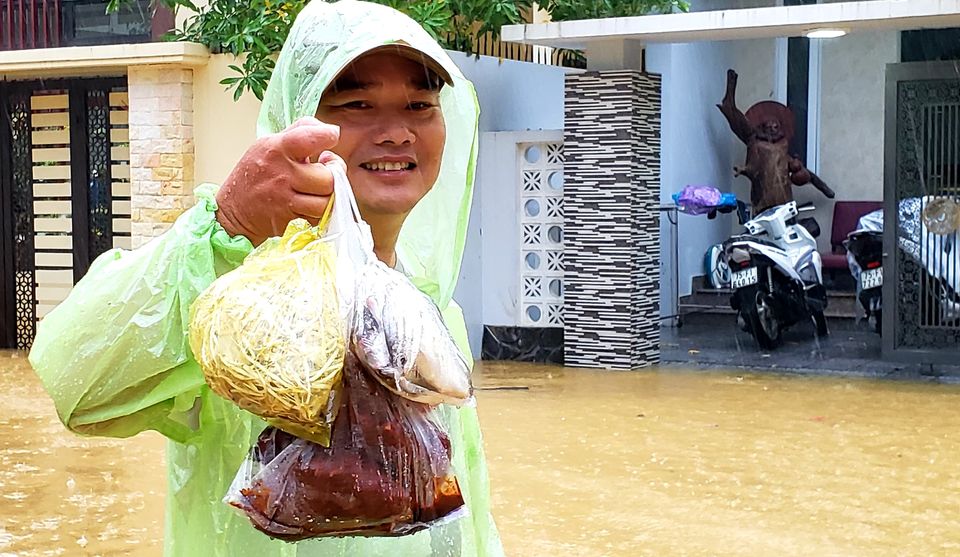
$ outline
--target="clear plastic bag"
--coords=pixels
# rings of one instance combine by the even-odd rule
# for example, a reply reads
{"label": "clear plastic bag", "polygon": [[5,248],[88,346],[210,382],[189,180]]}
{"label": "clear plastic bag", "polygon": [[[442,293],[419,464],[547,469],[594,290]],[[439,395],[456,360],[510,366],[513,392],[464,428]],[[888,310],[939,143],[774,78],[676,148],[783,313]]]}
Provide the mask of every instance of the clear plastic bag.
{"label": "clear plastic bag", "polygon": [[357,287],[355,317],[351,344],[356,354],[384,385],[400,396],[422,403],[463,405],[472,399],[470,366],[446,327],[439,311],[431,299],[420,291],[402,274],[376,261],[366,267]]}
{"label": "clear plastic bag", "polygon": [[224,501],[244,512],[256,528],[273,537],[290,541],[325,536],[398,536],[415,532],[465,513],[463,497],[451,467],[451,441],[433,418],[432,403],[464,404],[472,395],[468,365],[432,300],[417,289],[406,276],[383,265],[374,255],[371,231],[362,218],[343,169],[331,165],[335,180],[328,230],[294,220],[282,238],[268,240],[236,270],[219,279],[196,301],[191,329],[191,346],[213,390],[275,425],[262,433],[236,477]]}
{"label": "clear plastic bag", "polygon": [[948,197],[931,197],[926,202],[923,209],[922,216],[923,223],[929,232],[939,235],[948,235],[953,233],[960,229],[960,204],[953,199]]}
{"label": "clear plastic bag", "polygon": [[451,465],[451,445],[447,435],[433,418],[431,407],[395,396],[368,375],[356,358],[347,354],[338,416],[333,427],[330,446],[324,447],[271,428],[264,430],[236,477],[224,501],[243,512],[257,529],[274,538],[290,541],[329,536],[402,536],[462,516],[467,510]]}
{"label": "clear plastic bag", "polygon": [[218,278],[197,299],[191,308],[190,346],[211,389],[241,407],[288,431],[320,443],[328,442],[330,425],[335,417],[336,395],[344,360],[348,332],[337,287],[337,267],[339,263],[335,243],[320,235],[326,224],[312,228],[307,221],[298,219],[289,224],[283,237],[269,239],[250,255],[239,268]]}
{"label": "clear plastic bag", "polygon": [[315,228],[302,218],[291,221],[282,237],[268,239],[249,255],[240,267],[218,278],[200,295],[191,307],[190,346],[210,388],[216,393],[289,433],[326,445],[337,408],[336,396],[351,331],[358,273],[373,256],[373,243],[369,228],[360,217],[353,192],[342,168],[331,164],[336,188],[323,218]]}

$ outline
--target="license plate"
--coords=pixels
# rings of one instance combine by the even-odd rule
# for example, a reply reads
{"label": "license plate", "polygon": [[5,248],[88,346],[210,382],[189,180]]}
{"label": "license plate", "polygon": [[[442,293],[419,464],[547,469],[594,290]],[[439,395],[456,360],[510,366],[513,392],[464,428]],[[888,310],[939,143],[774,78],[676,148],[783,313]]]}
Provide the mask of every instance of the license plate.
{"label": "license plate", "polygon": [[883,276],[882,267],[874,269],[861,271],[860,277],[861,289],[865,290],[882,286],[883,282]]}
{"label": "license plate", "polygon": [[758,270],[755,266],[741,271],[733,272],[731,279],[731,285],[733,289],[739,289],[758,283]]}

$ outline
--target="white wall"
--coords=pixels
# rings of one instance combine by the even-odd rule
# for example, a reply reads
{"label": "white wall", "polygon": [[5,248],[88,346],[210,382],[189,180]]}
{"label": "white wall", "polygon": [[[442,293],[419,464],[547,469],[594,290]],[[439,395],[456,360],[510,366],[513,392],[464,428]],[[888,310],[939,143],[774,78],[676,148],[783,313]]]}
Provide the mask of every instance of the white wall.
{"label": "white wall", "polygon": [[452,58],[477,89],[481,110],[480,124],[481,140],[472,211],[460,279],[454,297],[463,308],[472,350],[479,359],[483,325],[516,325],[519,271],[518,260],[521,244],[516,207],[515,149],[498,152],[490,133],[533,130],[562,130],[563,124],[564,68],[482,57],[478,59],[462,53],[450,52]]}
{"label": "white wall", "polygon": [[518,196],[515,158],[517,150],[515,134],[508,132],[488,132],[481,135],[481,160],[479,166],[478,188],[475,203],[483,208],[479,220],[473,225],[478,225],[482,235],[480,250],[482,265],[479,274],[483,287],[479,317],[480,324],[496,326],[520,326],[518,309],[520,294],[519,282],[520,270],[519,256],[522,246],[517,203]]}
{"label": "white wall", "polygon": [[451,57],[476,87],[481,107],[480,132],[562,129],[563,123],[564,69],[552,66],[505,60],[484,56],[477,58],[463,53],[448,51]]}
{"label": "white wall", "polygon": [[[883,199],[883,156],[885,76],[886,64],[897,62],[899,58],[899,32],[873,32],[852,34],[837,40],[825,41],[822,48],[820,148],[820,176],[837,192],[837,200],[856,200],[879,201]],[[795,190],[798,199],[813,201],[818,208],[815,215],[823,231],[820,240],[821,249],[829,249],[833,203],[808,187]]]}
{"label": "white wall", "polygon": [[[661,203],[672,203],[671,195],[687,185],[711,185],[725,192],[734,192],[742,199],[749,199],[749,182],[744,178],[734,179],[732,167],[743,162],[746,149],[733,134],[724,118],[716,106],[724,97],[727,68],[733,68],[740,74],[737,101],[743,111],[757,101],[773,99],[775,42],[772,38],[747,41],[650,45],[646,55],[648,71],[663,75],[662,108]],[[728,214],[711,221],[704,216],[679,215],[678,231],[679,263],[679,291],[682,296],[690,293],[692,277],[703,274],[703,257],[708,247],[727,238],[736,223],[735,214]],[[670,228],[664,218],[661,225],[661,259],[664,263],[660,305],[664,314],[672,309],[675,297],[671,277]]]}

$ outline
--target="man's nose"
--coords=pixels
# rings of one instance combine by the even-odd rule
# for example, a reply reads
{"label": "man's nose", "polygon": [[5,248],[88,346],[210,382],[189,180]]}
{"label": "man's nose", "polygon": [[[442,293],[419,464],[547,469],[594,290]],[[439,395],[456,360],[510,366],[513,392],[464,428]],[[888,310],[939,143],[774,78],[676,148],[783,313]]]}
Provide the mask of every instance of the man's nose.
{"label": "man's nose", "polygon": [[413,132],[410,125],[402,118],[386,119],[378,131],[376,140],[378,144],[391,144],[400,145],[411,144],[416,141],[416,136]]}

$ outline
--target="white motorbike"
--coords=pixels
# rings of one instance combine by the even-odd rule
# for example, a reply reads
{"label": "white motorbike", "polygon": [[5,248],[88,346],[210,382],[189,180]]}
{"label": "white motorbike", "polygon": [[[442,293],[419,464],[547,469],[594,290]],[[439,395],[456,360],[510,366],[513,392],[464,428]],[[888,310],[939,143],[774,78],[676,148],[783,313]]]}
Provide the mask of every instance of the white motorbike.
{"label": "white motorbike", "polygon": [[[932,286],[927,292],[930,308],[936,308],[931,321],[942,324],[960,323],[960,230],[942,234],[935,234],[928,229],[923,218],[924,208],[936,201],[936,196],[906,198],[899,202],[897,245],[915,264],[919,265]],[[846,243],[849,268],[858,285],[858,297],[869,318],[874,316],[876,333],[881,333],[882,314],[883,254],[883,211],[875,211],[861,218],[855,231],[851,232]]]}
{"label": "white motorbike", "polygon": [[822,282],[822,260],[817,250],[816,239],[820,232],[815,220],[807,218],[797,224],[796,219],[800,211],[814,210],[812,206],[799,209],[795,201],[770,208],[746,223],[747,234],[732,237],[724,243],[724,253],[731,272],[730,284],[734,291],[730,304],[738,313],[741,328],[751,333],[761,349],[772,349],[779,345],[783,330],[803,320],[813,318],[818,336],[827,336],[828,328],[824,314],[827,304],[827,294]]}
{"label": "white motorbike", "polygon": [[923,217],[926,208],[943,197],[926,196],[903,199],[899,204],[897,246],[906,253],[923,271],[933,282],[934,287],[929,292],[931,306],[938,310],[933,320],[941,325],[960,323],[960,228],[954,228],[948,233],[935,233],[929,229]]}

